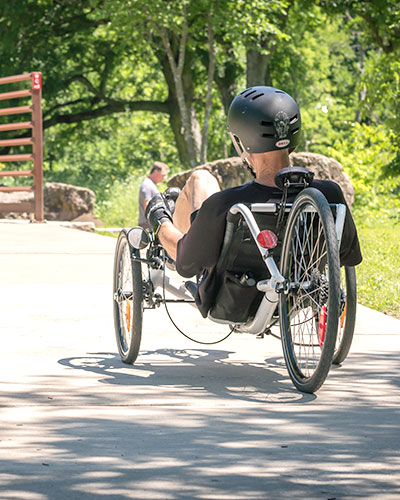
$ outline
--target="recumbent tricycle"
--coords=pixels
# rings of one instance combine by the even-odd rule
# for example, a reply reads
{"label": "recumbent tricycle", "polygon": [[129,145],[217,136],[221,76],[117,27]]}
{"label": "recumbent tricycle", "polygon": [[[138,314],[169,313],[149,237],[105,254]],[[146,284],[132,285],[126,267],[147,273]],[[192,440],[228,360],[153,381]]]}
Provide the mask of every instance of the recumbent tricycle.
{"label": "recumbent tricycle", "polygon": [[[223,245],[215,272],[221,284],[215,304],[208,313],[208,318],[213,322],[229,324],[232,332],[247,333],[262,336],[271,332],[271,327],[278,323],[285,361],[290,378],[297,389],[303,392],[312,393],[319,389],[327,377],[331,364],[341,364],[349,352],[354,332],[356,312],[356,281],[354,267],[340,267],[339,252],[347,207],[342,204],[329,204],[322,192],[309,186],[313,176],[308,170],[297,167],[280,170],[274,180],[284,193],[281,203],[234,204],[228,212]],[[176,281],[169,274],[168,257],[156,235],[139,227],[123,229],[119,234],[115,254],[113,288],[115,333],[120,357],[123,362],[133,364],[139,354],[144,310],[153,309],[169,302],[179,302],[196,307],[195,296],[196,283],[192,281]],[[284,203],[289,190],[299,192],[292,203]],[[166,298],[165,291],[176,298]]]}

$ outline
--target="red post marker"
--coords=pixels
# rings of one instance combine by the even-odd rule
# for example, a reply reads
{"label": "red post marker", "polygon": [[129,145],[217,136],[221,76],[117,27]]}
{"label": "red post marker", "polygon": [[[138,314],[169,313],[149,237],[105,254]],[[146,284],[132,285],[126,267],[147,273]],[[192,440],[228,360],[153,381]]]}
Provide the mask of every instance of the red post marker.
{"label": "red post marker", "polygon": [[42,88],[42,84],[41,73],[39,72],[35,72],[33,73],[32,74],[32,89],[35,90],[41,90]]}

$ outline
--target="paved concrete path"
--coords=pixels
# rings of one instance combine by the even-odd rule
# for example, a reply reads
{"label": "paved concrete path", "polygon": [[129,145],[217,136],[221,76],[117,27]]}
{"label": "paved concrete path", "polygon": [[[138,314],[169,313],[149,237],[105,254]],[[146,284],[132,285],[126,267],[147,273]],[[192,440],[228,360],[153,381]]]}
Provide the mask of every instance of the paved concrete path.
{"label": "paved concrete path", "polygon": [[[117,354],[113,331],[111,285],[115,239],[50,225],[0,223],[1,314],[0,383],[0,500],[145,499],[351,499],[355,498],[400,499],[400,362],[400,322],[360,306],[354,345],[343,367],[334,368],[322,389],[315,396],[298,393],[291,384],[284,366],[279,341],[273,338],[258,340],[248,335],[235,335],[215,346],[195,345],[175,331],[163,310],[146,312],[141,356],[133,367],[122,365]],[[202,320],[194,309],[180,306],[179,310],[170,309],[180,326],[206,341],[219,338],[221,330]]]}

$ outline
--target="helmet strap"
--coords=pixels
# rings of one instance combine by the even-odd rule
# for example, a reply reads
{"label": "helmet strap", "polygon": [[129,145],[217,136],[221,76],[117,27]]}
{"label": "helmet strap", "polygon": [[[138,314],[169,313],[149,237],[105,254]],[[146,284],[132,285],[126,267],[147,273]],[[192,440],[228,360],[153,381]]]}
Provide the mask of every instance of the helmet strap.
{"label": "helmet strap", "polygon": [[241,158],[243,162],[243,166],[247,169],[254,178],[256,178],[256,176],[254,168],[249,162],[247,158],[243,156],[247,153],[245,153],[241,155]]}
{"label": "helmet strap", "polygon": [[243,165],[250,173],[256,179],[256,175],[253,167],[249,162],[247,158],[247,153],[243,145],[240,140],[240,139],[237,140],[235,136],[230,131],[229,133],[230,137],[235,148],[243,163]]}

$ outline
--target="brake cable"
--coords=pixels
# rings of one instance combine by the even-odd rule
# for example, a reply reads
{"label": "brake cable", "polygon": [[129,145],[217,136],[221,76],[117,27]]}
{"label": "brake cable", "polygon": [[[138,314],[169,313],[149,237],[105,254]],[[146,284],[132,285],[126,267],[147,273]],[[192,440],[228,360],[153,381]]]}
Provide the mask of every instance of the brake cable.
{"label": "brake cable", "polygon": [[288,190],[288,189],[290,185],[290,180],[286,179],[280,204],[276,227],[276,232],[278,236],[279,236],[281,228],[283,221],[285,211],[287,202]]}
{"label": "brake cable", "polygon": [[214,345],[220,343],[228,338],[232,334],[235,329],[234,325],[230,332],[222,338],[216,341],[210,342],[205,342],[194,339],[187,334],[182,331],[177,325],[173,319],[168,309],[165,294],[165,280],[166,270],[165,272],[166,267],[165,263],[166,259],[165,250],[164,248],[163,255],[163,300],[166,312],[171,322],[176,329],[186,338],[196,343],[204,345]]}

